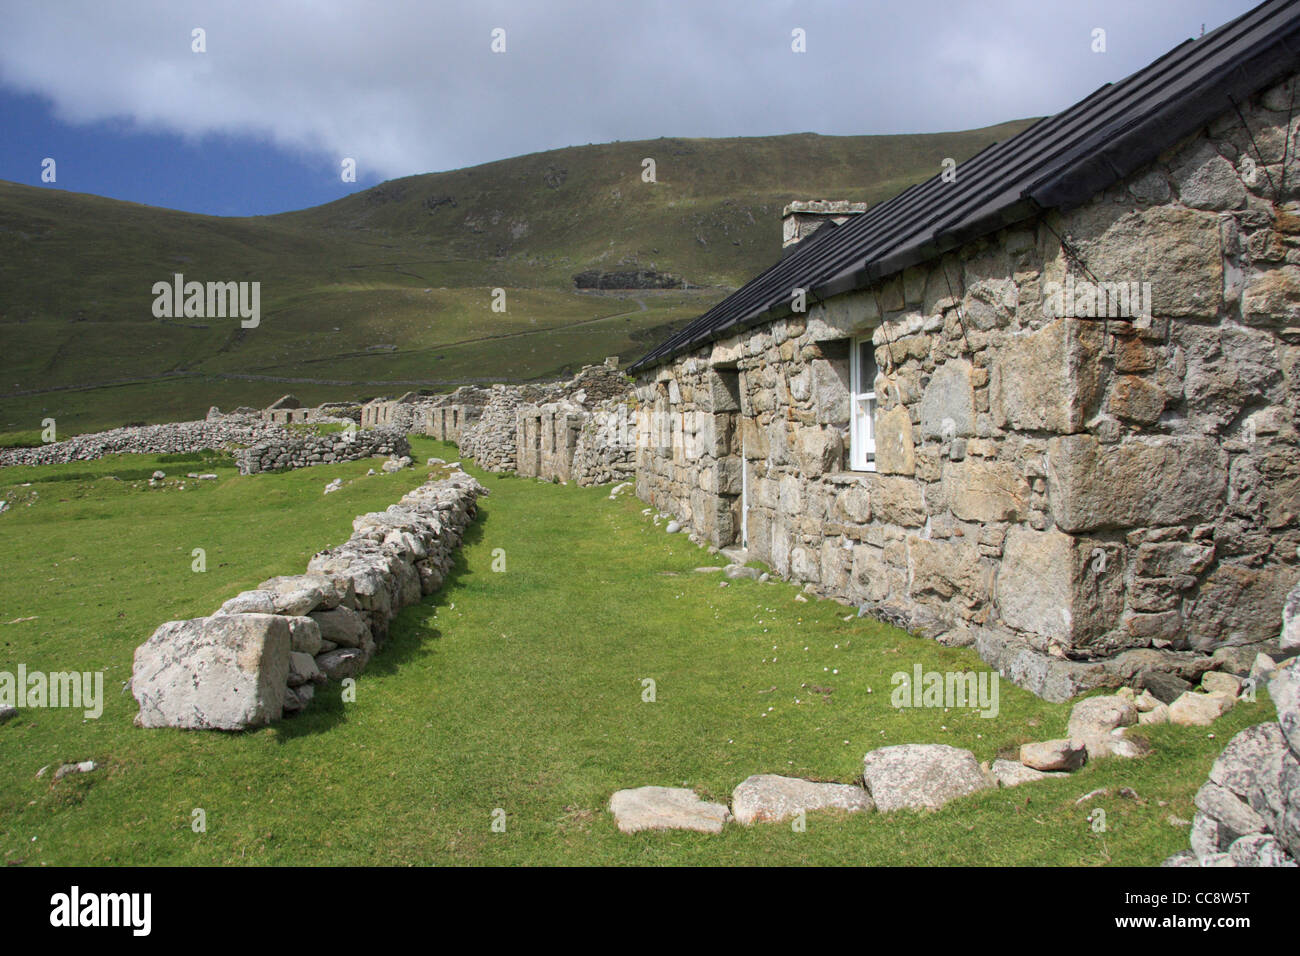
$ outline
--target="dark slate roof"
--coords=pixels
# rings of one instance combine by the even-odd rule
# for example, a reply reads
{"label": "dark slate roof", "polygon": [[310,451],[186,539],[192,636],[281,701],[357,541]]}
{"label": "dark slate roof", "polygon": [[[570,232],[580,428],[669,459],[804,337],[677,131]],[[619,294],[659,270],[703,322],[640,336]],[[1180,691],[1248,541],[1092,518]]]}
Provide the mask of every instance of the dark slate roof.
{"label": "dark slate roof", "polygon": [[1270,0],[1199,39],[1185,41],[1150,65],[1117,83],[1107,84],[1077,104],[976,155],[958,166],[956,183],[944,183],[938,174],[836,227],[829,223],[789,250],[783,258],[631,366],[632,372],[659,364],[718,337],[789,314],[792,288],[804,288],[813,302],[872,285],[912,265],[1051,208],[1069,209],[1154,160],[1159,154],[1253,94],[1281,80],[1300,65],[1300,0]]}

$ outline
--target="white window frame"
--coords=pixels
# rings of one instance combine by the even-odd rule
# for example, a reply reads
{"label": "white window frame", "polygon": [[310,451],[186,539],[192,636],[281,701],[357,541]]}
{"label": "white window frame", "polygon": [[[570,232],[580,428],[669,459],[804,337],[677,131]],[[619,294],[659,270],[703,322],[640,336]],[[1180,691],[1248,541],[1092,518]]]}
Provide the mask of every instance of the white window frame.
{"label": "white window frame", "polygon": [[864,371],[861,367],[861,346],[865,344],[874,350],[870,336],[861,336],[850,339],[850,376],[851,384],[850,407],[850,468],[855,471],[876,471],[875,421],[876,399],[874,380],[863,382]]}

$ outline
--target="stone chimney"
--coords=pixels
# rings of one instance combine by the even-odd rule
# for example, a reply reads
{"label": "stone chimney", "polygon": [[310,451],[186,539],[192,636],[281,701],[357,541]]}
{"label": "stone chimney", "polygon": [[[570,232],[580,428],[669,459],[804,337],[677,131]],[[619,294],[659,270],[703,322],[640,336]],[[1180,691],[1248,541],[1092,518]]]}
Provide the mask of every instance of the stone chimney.
{"label": "stone chimney", "polygon": [[793,201],[784,208],[782,213],[783,249],[787,249],[810,235],[828,221],[834,221],[838,226],[853,216],[866,212],[869,204],[861,202],[821,200]]}

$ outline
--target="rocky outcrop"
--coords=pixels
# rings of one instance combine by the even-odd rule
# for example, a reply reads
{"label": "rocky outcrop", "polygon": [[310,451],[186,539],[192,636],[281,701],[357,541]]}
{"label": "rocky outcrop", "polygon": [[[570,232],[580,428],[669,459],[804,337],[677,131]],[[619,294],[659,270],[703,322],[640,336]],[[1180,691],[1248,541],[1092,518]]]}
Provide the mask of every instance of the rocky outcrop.
{"label": "rocky outcrop", "polygon": [[425,483],[385,511],[357,516],[348,542],[313,556],[306,574],[275,577],[227,601],[214,616],[164,623],[135,653],[131,689],[141,708],[135,722],[142,727],[237,730],[265,725],[308,706],[322,683],[358,676],[387,635],[389,624],[401,609],[438,590],[450,569],[453,555],[476,512],[477,499],[488,492],[467,473],[456,471]]}
{"label": "rocky outcrop", "polygon": [[581,290],[675,289],[688,287],[684,280],[668,273],[661,273],[654,269],[613,271],[588,270],[573,276],[575,288]]}

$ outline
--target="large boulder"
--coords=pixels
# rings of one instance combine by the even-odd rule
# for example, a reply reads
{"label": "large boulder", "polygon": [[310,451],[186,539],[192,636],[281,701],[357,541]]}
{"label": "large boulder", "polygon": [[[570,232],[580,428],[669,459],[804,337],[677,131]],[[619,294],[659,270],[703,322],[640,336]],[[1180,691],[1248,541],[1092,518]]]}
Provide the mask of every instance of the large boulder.
{"label": "large boulder", "polygon": [[992,787],[994,783],[983,774],[973,754],[969,751],[942,744],[907,744],[884,747],[868,753],[864,758],[864,783],[878,810],[885,811],[907,808],[937,809],[950,800]]}
{"label": "large boulder", "polygon": [[749,777],[735,788],[732,797],[732,811],[737,821],[746,826],[759,822],[779,822],[796,816],[799,812],[832,809],[848,812],[870,811],[875,808],[870,796],[861,786],[835,783],[818,783],[802,779],[769,774],[762,774]]}
{"label": "large boulder", "polygon": [[612,795],[609,808],[620,831],[630,833],[646,830],[684,829],[717,834],[731,815],[727,807],[721,804],[705,802],[691,789],[645,786],[639,788],[620,790]]}
{"label": "large boulder", "polygon": [[291,638],[288,624],[282,616],[255,613],[238,613],[164,623],[135,651],[131,689],[141,708],[135,722],[142,727],[237,730],[264,725],[282,717],[290,667]]}

